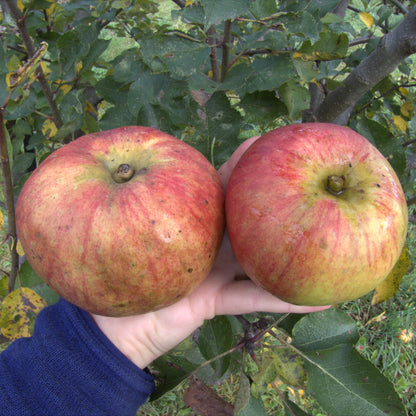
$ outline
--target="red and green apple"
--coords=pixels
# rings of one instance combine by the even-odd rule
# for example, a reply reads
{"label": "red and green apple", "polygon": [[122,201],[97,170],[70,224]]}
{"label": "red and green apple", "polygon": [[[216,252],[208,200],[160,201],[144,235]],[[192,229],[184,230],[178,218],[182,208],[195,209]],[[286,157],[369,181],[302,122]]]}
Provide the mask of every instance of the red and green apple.
{"label": "red and green apple", "polygon": [[28,178],[19,196],[16,209],[18,236],[29,262],[42,279],[63,298],[92,313],[111,316],[123,316],[148,312],[168,305],[185,296],[207,276],[213,264],[221,243],[224,229],[224,193],[217,172],[203,155],[186,143],[155,129],[138,126],[129,126],[83,136],[53,152]]}
{"label": "red and green apple", "polygon": [[365,138],[349,128],[325,123],[305,123],[285,126],[266,133],[252,144],[244,153],[231,174],[226,193],[226,221],[231,244],[236,258],[249,277],[274,295],[290,303],[315,306],[339,303],[355,299],[371,291],[385,279],[399,258],[406,239],[408,216],[406,201],[399,179],[386,158]]}

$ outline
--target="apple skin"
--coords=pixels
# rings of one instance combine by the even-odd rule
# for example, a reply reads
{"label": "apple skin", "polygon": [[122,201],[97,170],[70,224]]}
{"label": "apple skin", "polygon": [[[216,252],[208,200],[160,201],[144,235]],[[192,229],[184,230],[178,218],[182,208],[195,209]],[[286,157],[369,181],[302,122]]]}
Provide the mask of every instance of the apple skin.
{"label": "apple skin", "polygon": [[[292,304],[316,306],[329,305],[353,300],[369,292],[385,279],[399,258],[406,239],[408,220],[407,206],[400,182],[391,166],[381,153],[366,139],[349,128],[326,123],[305,123],[285,126],[266,133],[247,149],[232,172],[226,192],[226,223],[233,251],[242,268],[252,280],[277,297]],[[330,175],[344,178],[343,188],[338,196],[327,190]]]}
{"label": "apple skin", "polygon": [[[19,196],[16,208],[18,236],[29,262],[42,279],[62,297],[91,313],[110,316],[125,316],[148,312],[168,305],[185,296],[208,275],[219,250],[224,230],[224,191],[216,171],[204,156],[188,144],[155,129],[138,126],[129,126],[83,136],[55,151],[30,175]],[[125,182],[117,183],[113,178],[119,166],[127,163],[134,171],[133,177]]]}

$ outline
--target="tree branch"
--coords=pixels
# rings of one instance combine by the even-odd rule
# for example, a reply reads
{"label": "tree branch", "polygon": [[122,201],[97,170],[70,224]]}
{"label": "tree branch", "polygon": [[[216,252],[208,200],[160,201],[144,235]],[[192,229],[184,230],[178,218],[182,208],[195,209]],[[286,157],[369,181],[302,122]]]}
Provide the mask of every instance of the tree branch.
{"label": "tree branch", "polygon": [[323,122],[333,122],[345,111],[354,106],[360,97],[388,75],[407,57],[416,52],[416,5],[404,19],[399,26],[390,33],[386,34],[380,41],[378,47],[352,71],[348,77],[344,80],[343,85],[337,88],[328,95],[319,107],[314,116],[315,120]]}
{"label": "tree branch", "polygon": [[[15,1],[11,0],[5,0],[7,5],[14,20],[22,36],[23,41],[28,54],[30,59],[35,53],[35,48],[32,39],[29,34],[26,26],[24,17],[21,14],[19,10]],[[63,123],[57,106],[54,100],[53,95],[46,78],[40,65],[36,71],[40,85],[47,100],[52,113],[55,124],[58,129],[63,126]]]}
{"label": "tree branch", "polygon": [[211,26],[207,31],[207,35],[208,37],[207,42],[211,50],[210,55],[211,69],[213,74],[212,75],[212,79],[217,82],[221,81],[220,80],[220,75],[218,62],[217,55],[217,43],[215,26]]}
{"label": "tree branch", "polygon": [[11,255],[11,268],[8,281],[8,293],[10,293],[14,290],[18,269],[18,262],[19,258],[17,252],[16,246],[17,242],[17,237],[15,217],[15,210],[12,177],[11,169],[9,159],[3,116],[4,106],[0,107],[0,153],[2,173],[3,180],[2,184],[6,208],[8,220],[8,236]]}
{"label": "tree branch", "polygon": [[222,46],[222,54],[221,71],[221,75],[220,79],[222,83],[225,79],[226,75],[228,71],[229,53],[230,51],[230,46],[229,46],[232,40],[232,22],[231,20],[227,20],[224,25],[224,30]]}
{"label": "tree branch", "polygon": [[171,0],[176,4],[181,8],[184,8],[186,4],[185,0]]}

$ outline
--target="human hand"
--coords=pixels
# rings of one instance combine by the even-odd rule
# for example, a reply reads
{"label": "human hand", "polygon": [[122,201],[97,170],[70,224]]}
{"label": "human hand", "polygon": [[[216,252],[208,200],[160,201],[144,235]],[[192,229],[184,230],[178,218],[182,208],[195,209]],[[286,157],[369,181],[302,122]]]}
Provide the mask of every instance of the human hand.
{"label": "human hand", "polygon": [[[250,280],[235,279],[244,273],[233,255],[227,234],[225,234],[222,245],[210,274],[201,284],[188,295],[174,304],[159,310],[140,315],[117,318],[95,315],[91,316],[102,331],[118,349],[140,368],[144,368],[157,358],[170,350],[186,338],[206,320],[211,319],[217,315],[235,315],[256,312],[283,313],[306,313],[325,309],[327,307],[308,307],[292,305],[282,301],[259,287]],[[219,170],[219,174],[225,189],[233,168],[243,153],[258,137],[254,137],[245,141]]]}

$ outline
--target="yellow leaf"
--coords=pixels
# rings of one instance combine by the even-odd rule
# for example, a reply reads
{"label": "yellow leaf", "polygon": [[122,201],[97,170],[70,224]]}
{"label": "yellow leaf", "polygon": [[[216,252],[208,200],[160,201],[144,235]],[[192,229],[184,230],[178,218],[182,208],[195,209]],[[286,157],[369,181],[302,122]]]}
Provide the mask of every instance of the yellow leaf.
{"label": "yellow leaf", "polygon": [[406,245],[403,249],[399,259],[387,277],[383,282],[376,287],[371,303],[373,306],[383,302],[389,299],[394,296],[398,289],[401,281],[403,277],[408,271],[410,267],[410,261],[407,252]]}
{"label": "yellow leaf", "polygon": [[414,109],[414,107],[411,102],[407,101],[401,105],[401,114],[406,117],[408,118],[412,115],[411,114]]}
{"label": "yellow leaf", "polygon": [[10,340],[14,340],[23,337],[28,337],[31,335],[34,322],[36,316],[43,308],[47,306],[46,301],[30,288],[25,287],[15,290],[5,297],[1,305],[0,316],[0,327],[3,335]]}
{"label": "yellow leaf", "polygon": [[7,275],[5,275],[0,278],[0,298],[3,298],[7,296],[8,286],[8,282],[9,280]]}
{"label": "yellow leaf", "polygon": [[412,341],[414,336],[413,332],[411,330],[403,329],[398,336],[402,341],[404,343],[408,343]]}
{"label": "yellow leaf", "polygon": [[69,84],[62,84],[60,87],[60,88],[64,93],[65,94],[69,92],[72,88],[73,87]]}
{"label": "yellow leaf", "polygon": [[43,123],[42,128],[42,133],[47,137],[52,137],[56,134],[57,130],[57,128],[55,124],[52,120],[48,119]]}
{"label": "yellow leaf", "polygon": [[185,4],[185,8],[186,7],[193,4],[194,2],[194,0],[187,0]]}
{"label": "yellow leaf", "polygon": [[48,17],[52,17],[51,16],[54,10],[57,5],[57,3],[56,2],[52,2],[49,0],[47,1],[51,2],[51,6],[48,6],[50,7],[46,9],[46,13]]}
{"label": "yellow leaf", "polygon": [[20,240],[18,240],[16,246],[16,250],[18,255],[20,256],[24,256],[25,254],[25,253],[21,244]]}
{"label": "yellow leaf", "polygon": [[1,229],[4,225],[4,217],[2,211],[0,211],[0,227]]}
{"label": "yellow leaf", "polygon": [[299,59],[305,61],[314,61],[318,58],[316,56],[312,54],[312,55],[310,54],[298,52],[294,52],[293,55],[293,59]]}
{"label": "yellow leaf", "polygon": [[24,4],[23,6],[23,1],[21,0],[17,0],[17,6],[21,12],[23,12],[25,8]]}
{"label": "yellow leaf", "polygon": [[365,12],[360,12],[359,15],[360,18],[369,29],[374,23],[374,19],[369,13]]}
{"label": "yellow leaf", "polygon": [[375,317],[371,318],[368,322],[367,320],[366,326],[367,326],[374,322],[380,322],[386,318],[385,313],[386,315],[386,311],[383,311],[383,312]]}
{"label": "yellow leaf", "polygon": [[76,68],[75,69],[77,74],[80,72],[83,67],[82,62],[80,61],[76,64]]}
{"label": "yellow leaf", "polygon": [[408,122],[401,117],[402,116],[396,115],[392,117],[393,124],[403,133],[406,133],[407,127]]}
{"label": "yellow leaf", "polygon": [[33,81],[33,76],[36,70],[39,66],[43,57],[47,51],[48,45],[46,42],[42,42],[40,47],[35,53],[24,65],[13,72],[7,74],[7,84],[9,88],[15,88],[24,82],[28,79]]}
{"label": "yellow leaf", "polygon": [[402,95],[407,96],[409,94],[409,90],[408,89],[404,87],[400,87],[399,90]]}
{"label": "yellow leaf", "polygon": [[49,75],[52,71],[49,67],[48,63],[44,61],[41,62],[41,67],[43,72],[45,76]]}

